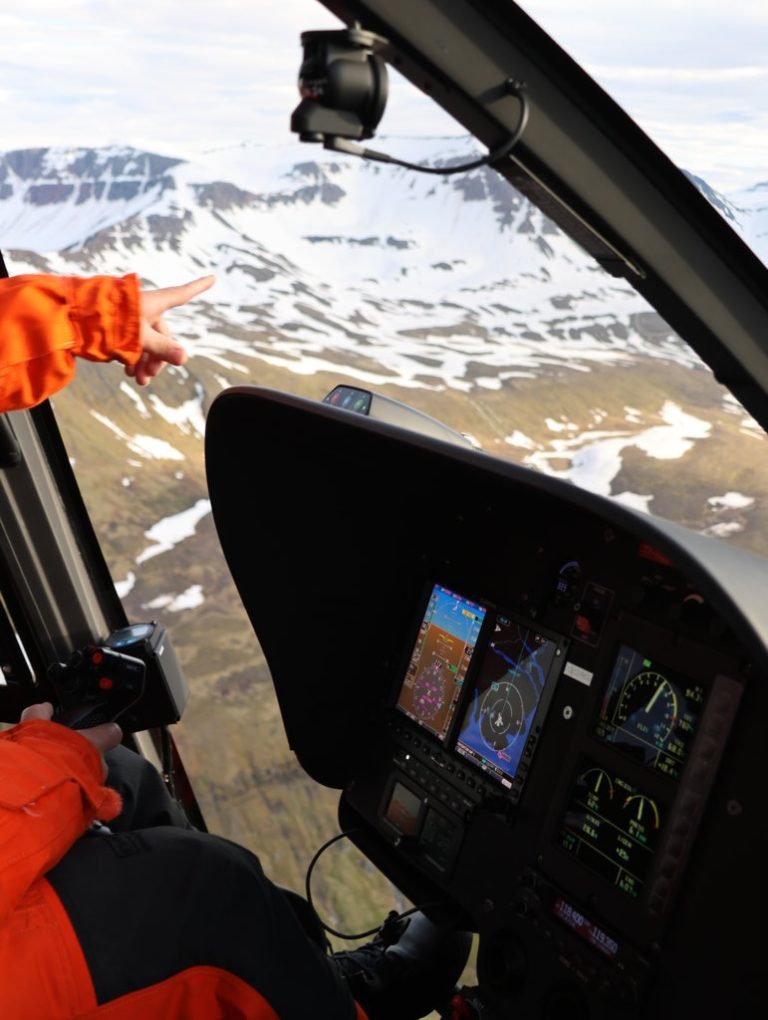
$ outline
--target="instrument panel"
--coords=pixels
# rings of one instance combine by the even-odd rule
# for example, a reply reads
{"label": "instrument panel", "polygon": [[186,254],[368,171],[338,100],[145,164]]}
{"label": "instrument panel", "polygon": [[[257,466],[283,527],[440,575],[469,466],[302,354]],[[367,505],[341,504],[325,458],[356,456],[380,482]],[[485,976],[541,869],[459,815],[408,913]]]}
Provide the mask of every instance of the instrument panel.
{"label": "instrument panel", "polygon": [[[493,838],[495,858],[506,858],[482,902],[507,904],[490,928],[479,962],[498,1009],[524,992],[530,981],[530,944],[543,931],[560,965],[581,982],[575,1003],[593,986],[605,1012],[638,1008],[653,977],[652,957],[662,942],[743,692],[739,660],[716,647],[721,641],[688,639],[666,621],[625,606],[628,593],[585,578],[564,587],[559,570],[551,595],[530,618],[482,596],[477,584],[463,590],[442,580],[429,583],[415,614],[414,638],[404,654],[387,719],[388,749],[374,777],[353,782],[344,795],[344,813],[374,826],[408,863],[465,904],[481,931],[488,922],[477,916],[476,891],[467,895],[468,873],[477,868],[477,842]],[[665,581],[685,601],[690,586],[670,569],[644,559],[641,548],[635,558],[635,570]],[[590,597],[589,626],[584,625],[584,602]],[[710,618],[706,635],[722,631]],[[636,603],[638,589],[631,589],[628,601]]]}

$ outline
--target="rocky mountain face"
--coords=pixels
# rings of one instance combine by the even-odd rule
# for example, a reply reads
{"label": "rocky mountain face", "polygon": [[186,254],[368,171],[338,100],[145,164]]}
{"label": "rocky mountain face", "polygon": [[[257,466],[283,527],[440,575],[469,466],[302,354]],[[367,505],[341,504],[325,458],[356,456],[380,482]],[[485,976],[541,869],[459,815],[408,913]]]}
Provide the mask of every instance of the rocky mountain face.
{"label": "rocky mountain face", "polygon": [[[138,271],[149,286],[215,270],[220,280],[210,298],[186,318],[191,334],[205,332],[205,343],[192,345],[194,354],[239,375],[257,360],[298,373],[344,370],[369,386],[395,385],[412,389],[498,389],[507,381],[559,365],[572,372],[647,356],[690,366],[698,362],[627,284],[606,276],[539,211],[491,171],[484,168],[459,177],[423,177],[401,169],[327,158],[307,159],[313,149],[290,145],[277,152],[253,149],[213,154],[207,167],[131,150],[28,150],[0,156],[0,238],[14,268],[89,273]],[[456,162],[470,143],[459,140],[438,140],[421,146],[433,164]],[[758,217],[712,193],[707,195],[746,234]]]}
{"label": "rocky mountain face", "polygon": [[[337,157],[305,145],[274,149],[248,147],[209,154],[199,165],[125,148],[21,151],[0,155],[0,244],[12,273],[49,271],[63,274],[138,273],[146,286],[164,286],[215,271],[216,287],[173,316],[171,324],[192,355],[185,368],[164,372],[148,390],[140,390],[115,367],[80,366],[75,384],[54,399],[56,413],[128,613],[135,620],[158,618],[169,627],[192,684],[193,700],[178,734],[211,827],[262,850],[266,865],[279,881],[300,882],[308,851],[333,832],[333,794],[322,810],[283,742],[275,704],[267,698],[268,674],[221,560],[207,502],[202,452],[205,413],[214,396],[229,384],[258,383],[320,399],[338,382],[352,382],[390,394],[476,437],[486,449],[768,555],[768,477],[765,436],[660,317],[622,281],[607,276],[530,203],[487,168],[443,179]],[[736,196],[717,196],[698,178],[695,182],[768,262],[768,182]],[[385,148],[415,162],[454,163],[473,153],[470,139],[390,140]],[[258,450],[270,437],[242,438],[249,499],[274,481],[260,476]],[[300,818],[304,839],[288,846],[280,835],[285,817]],[[337,887],[327,901],[331,917],[349,916]],[[357,871],[349,864],[349,901],[356,899]]]}

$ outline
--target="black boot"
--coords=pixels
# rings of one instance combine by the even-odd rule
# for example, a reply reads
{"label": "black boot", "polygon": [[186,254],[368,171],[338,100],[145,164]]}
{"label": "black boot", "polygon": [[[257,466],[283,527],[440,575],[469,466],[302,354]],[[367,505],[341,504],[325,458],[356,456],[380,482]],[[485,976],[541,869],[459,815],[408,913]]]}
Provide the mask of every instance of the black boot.
{"label": "black boot", "polygon": [[381,932],[370,942],[354,950],[333,953],[331,960],[348,985],[354,998],[366,1012],[370,1020],[418,1020],[433,1010],[448,1003],[469,956],[471,937],[470,933],[440,929],[423,914],[418,912],[400,922],[393,922],[390,917]]}

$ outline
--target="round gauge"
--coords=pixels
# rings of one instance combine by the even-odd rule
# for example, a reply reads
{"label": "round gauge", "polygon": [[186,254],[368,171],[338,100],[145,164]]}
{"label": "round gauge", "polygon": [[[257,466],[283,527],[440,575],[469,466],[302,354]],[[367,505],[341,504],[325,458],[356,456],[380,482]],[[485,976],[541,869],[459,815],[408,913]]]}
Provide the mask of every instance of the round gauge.
{"label": "round gauge", "polygon": [[413,709],[418,718],[426,722],[433,720],[444,704],[445,696],[445,686],[443,676],[443,663],[437,659],[421,673],[414,684]]}
{"label": "round gauge", "polygon": [[614,794],[614,788],[610,776],[607,772],[600,768],[595,767],[582,774],[578,778],[578,784],[586,787],[588,791],[598,796],[603,795],[612,801]]}
{"label": "round gauge", "polygon": [[628,824],[630,833],[640,826],[658,831],[660,824],[659,810],[654,800],[639,794],[632,794],[627,796],[622,805],[622,809],[630,819]]}
{"label": "round gauge", "polygon": [[662,749],[676,725],[678,717],[678,702],[676,693],[670,682],[659,672],[647,670],[635,675],[624,684],[616,707],[615,718],[617,725],[644,741]]}

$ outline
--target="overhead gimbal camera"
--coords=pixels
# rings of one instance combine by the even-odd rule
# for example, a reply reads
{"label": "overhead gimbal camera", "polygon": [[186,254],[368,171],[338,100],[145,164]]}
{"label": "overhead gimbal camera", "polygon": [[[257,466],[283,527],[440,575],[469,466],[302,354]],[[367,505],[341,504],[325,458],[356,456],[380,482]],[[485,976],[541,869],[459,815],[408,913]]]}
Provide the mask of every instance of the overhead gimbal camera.
{"label": "overhead gimbal camera", "polygon": [[362,140],[372,138],[384,112],[388,94],[388,77],[385,63],[375,52],[376,48],[387,44],[385,39],[357,27],[344,30],[310,31],[301,34],[304,52],[299,74],[299,90],[302,98],[291,119],[291,130],[299,134],[301,141],[322,143],[328,148],[334,148],[336,139]]}

